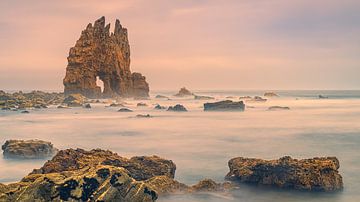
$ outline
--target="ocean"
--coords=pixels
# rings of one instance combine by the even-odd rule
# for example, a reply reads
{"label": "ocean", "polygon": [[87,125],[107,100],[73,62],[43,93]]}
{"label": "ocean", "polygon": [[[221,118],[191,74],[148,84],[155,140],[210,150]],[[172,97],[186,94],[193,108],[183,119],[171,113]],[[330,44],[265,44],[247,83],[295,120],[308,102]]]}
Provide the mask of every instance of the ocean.
{"label": "ocean", "polygon": [[[10,139],[38,139],[50,141],[59,149],[74,148],[92,149],[97,148],[108,149],[125,157],[140,155],[154,155],[173,160],[177,165],[175,180],[191,185],[206,177],[222,183],[229,169],[226,163],[232,158],[241,156],[267,159],[276,159],[285,155],[295,158],[308,158],[324,156],[336,156],[340,162],[340,173],[343,177],[344,190],[336,193],[315,193],[295,191],[241,184],[239,189],[226,193],[179,194],[162,197],[158,201],[247,201],[251,202],[270,201],[312,201],[341,202],[360,201],[360,134],[360,91],[274,91],[281,96],[269,98],[267,102],[258,102],[246,103],[247,107],[244,112],[203,112],[203,103],[215,101],[196,100],[192,97],[182,98],[171,97],[176,91],[151,92],[151,100],[141,100],[125,99],[126,106],[135,111],[130,113],[117,112],[118,108],[104,107],[109,104],[93,104],[91,109],[80,108],[58,109],[54,105],[47,109],[35,109],[26,114],[10,111],[0,111],[0,143]],[[35,168],[39,168],[47,160],[12,160],[0,158],[0,183],[7,183],[19,180]],[[216,101],[228,99],[239,100],[240,96],[263,95],[265,91],[195,91],[195,94],[215,97]],[[165,110],[154,110],[155,103],[165,106],[183,104],[189,112],[169,112]],[[291,110],[269,111],[268,106],[288,106]],[[136,118],[136,114],[151,114],[153,118]],[[169,96],[171,100],[153,98],[158,94]],[[146,107],[136,107],[137,102],[148,103]],[[319,94],[329,98],[319,99]]]}

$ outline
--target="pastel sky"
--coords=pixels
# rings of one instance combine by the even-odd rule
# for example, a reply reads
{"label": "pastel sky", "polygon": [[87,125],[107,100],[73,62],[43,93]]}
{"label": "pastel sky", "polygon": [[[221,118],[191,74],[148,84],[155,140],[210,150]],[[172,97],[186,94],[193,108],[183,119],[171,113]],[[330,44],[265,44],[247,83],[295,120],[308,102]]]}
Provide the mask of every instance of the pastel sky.
{"label": "pastel sky", "polygon": [[86,0],[0,0],[0,89],[15,90],[28,90],[35,89],[59,91],[63,89],[62,80],[64,76],[69,48],[73,46],[87,24],[103,16],[113,25],[117,17],[128,30],[131,49],[131,70],[143,73],[146,76],[152,90],[174,90],[184,86],[193,89],[303,89],[360,89],[360,0],[199,0],[195,1],[187,0],[108,0],[104,1]]}

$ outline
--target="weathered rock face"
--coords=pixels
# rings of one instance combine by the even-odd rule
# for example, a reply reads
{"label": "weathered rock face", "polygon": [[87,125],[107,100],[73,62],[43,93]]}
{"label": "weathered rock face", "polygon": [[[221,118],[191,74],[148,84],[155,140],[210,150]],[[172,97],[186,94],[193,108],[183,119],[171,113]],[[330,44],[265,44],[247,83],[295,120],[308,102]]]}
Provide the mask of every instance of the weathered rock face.
{"label": "weathered rock face", "polygon": [[[139,73],[131,73],[130,68],[130,50],[127,29],[122,27],[119,20],[116,20],[114,32],[110,34],[110,24],[105,25],[105,17],[102,17],[95,21],[94,25],[90,24],[82,32],[80,38],[70,50],[68,58],[68,65],[66,69],[66,75],[63,81],[64,85],[64,91],[65,95],[79,93],[89,98],[112,97],[122,96],[125,97],[148,97],[149,90],[149,86],[144,77]],[[102,93],[100,87],[96,85],[97,77],[104,82],[104,88]]]}
{"label": "weathered rock face", "polygon": [[27,159],[46,158],[55,155],[58,150],[49,142],[44,141],[40,140],[7,140],[2,146],[3,154],[5,158],[16,158]]}
{"label": "weathered rock face", "polygon": [[343,187],[342,176],[338,173],[339,165],[339,160],[335,157],[328,157],[297,160],[287,156],[276,160],[265,160],[259,159],[238,157],[230,160],[228,163],[230,170],[226,177],[227,179],[242,182],[276,186],[282,188],[288,188],[311,191],[332,191],[341,190]]}
{"label": "weathered rock face", "polygon": [[128,159],[111,152],[98,149],[89,151],[78,149],[69,149],[61,151],[51,160],[44,164],[42,168],[35,170],[19,182],[6,185],[0,184],[0,201],[97,201],[155,201],[161,195],[181,192],[182,193],[189,193],[199,191],[225,191],[233,188],[227,183],[220,184],[208,179],[202,180],[197,184],[192,186],[188,186],[173,179],[175,172],[175,164],[171,161],[156,156],[144,157],[146,156],[135,157]]}
{"label": "weathered rock face", "polygon": [[163,175],[173,178],[175,174],[176,166],[171,160],[163,159],[157,156],[141,156],[133,157],[129,159],[122,157],[113,152],[104,150],[96,149],[90,151],[86,151],[81,149],[66,149],[58,152],[56,156],[53,157],[53,159],[45,163],[43,167],[39,169],[35,169],[32,173],[42,173],[42,174],[74,170],[81,169],[87,166],[94,166],[98,164],[107,165],[126,168],[129,172],[130,176],[137,180],[143,180],[148,179],[154,176],[158,176]]}
{"label": "weathered rock face", "polygon": [[204,106],[204,111],[244,111],[245,109],[245,105],[243,102],[243,101],[236,102],[229,100],[224,100],[226,101],[222,101],[211,103],[205,103]]}

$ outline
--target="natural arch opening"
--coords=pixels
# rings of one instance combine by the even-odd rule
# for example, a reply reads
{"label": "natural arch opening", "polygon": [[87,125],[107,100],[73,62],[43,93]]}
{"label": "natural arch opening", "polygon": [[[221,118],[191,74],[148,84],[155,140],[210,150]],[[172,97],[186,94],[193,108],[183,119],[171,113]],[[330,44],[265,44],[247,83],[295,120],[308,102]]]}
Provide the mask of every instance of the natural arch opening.
{"label": "natural arch opening", "polygon": [[103,82],[99,77],[98,75],[96,78],[96,84],[99,88],[100,86],[101,92],[102,94],[104,91],[104,83]]}

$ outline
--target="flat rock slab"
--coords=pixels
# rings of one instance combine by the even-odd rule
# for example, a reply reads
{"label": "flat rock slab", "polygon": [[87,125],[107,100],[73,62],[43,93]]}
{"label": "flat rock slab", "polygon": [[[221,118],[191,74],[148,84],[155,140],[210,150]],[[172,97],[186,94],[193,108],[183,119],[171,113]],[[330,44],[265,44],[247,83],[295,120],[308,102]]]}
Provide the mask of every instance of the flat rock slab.
{"label": "flat rock slab", "polygon": [[52,156],[56,154],[58,150],[57,149],[53,147],[52,143],[40,140],[7,140],[2,146],[3,154],[5,158],[31,159],[47,158]]}
{"label": "flat rock slab", "polygon": [[243,101],[235,102],[231,100],[224,100],[226,101],[222,101],[211,103],[205,103],[204,106],[204,111],[244,111],[245,109],[245,103],[244,105]]}
{"label": "flat rock slab", "polygon": [[323,191],[330,192],[340,190],[343,188],[342,176],[338,173],[339,165],[339,160],[335,157],[325,157],[299,160],[286,156],[276,160],[264,160],[260,159],[239,157],[231,159],[228,163],[230,171],[226,176],[228,180],[254,184],[271,185],[281,188],[286,188],[309,191]]}

